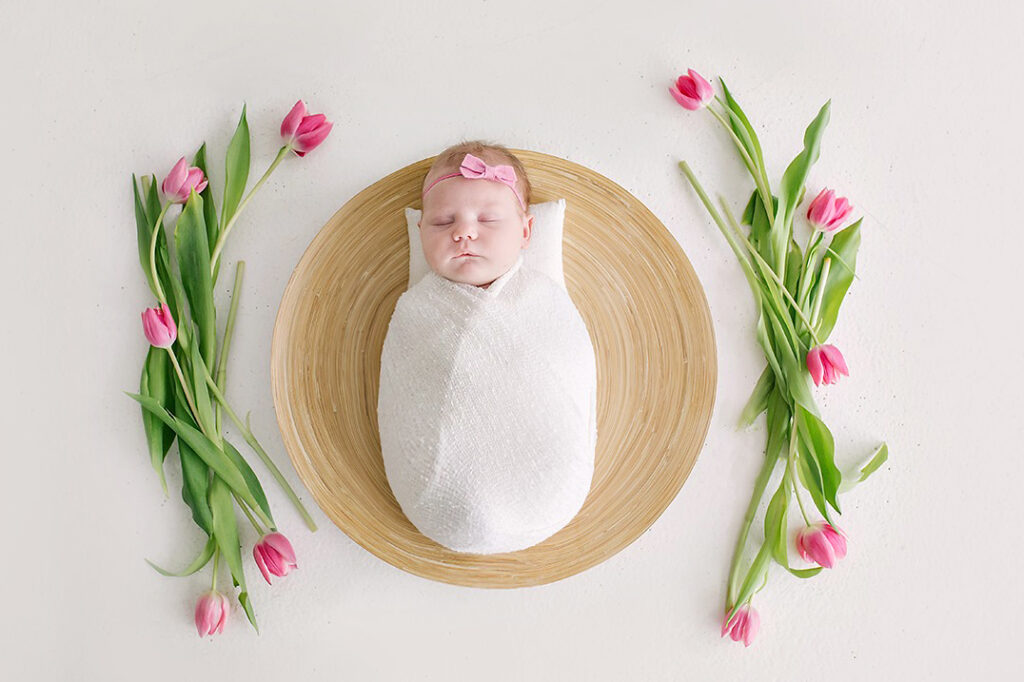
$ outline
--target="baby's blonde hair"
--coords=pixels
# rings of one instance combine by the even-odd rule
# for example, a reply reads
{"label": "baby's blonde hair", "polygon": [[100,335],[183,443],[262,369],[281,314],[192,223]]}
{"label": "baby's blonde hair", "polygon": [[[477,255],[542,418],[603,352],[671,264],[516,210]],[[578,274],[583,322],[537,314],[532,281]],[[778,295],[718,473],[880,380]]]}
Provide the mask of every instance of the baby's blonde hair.
{"label": "baby's blonde hair", "polygon": [[519,158],[504,146],[484,140],[464,140],[447,148],[438,154],[424,178],[421,191],[426,188],[428,182],[448,173],[457,172],[465,155],[469,153],[482,159],[488,164],[501,163],[507,163],[514,168],[516,175],[516,184],[525,205],[529,208],[532,189],[525,167]]}

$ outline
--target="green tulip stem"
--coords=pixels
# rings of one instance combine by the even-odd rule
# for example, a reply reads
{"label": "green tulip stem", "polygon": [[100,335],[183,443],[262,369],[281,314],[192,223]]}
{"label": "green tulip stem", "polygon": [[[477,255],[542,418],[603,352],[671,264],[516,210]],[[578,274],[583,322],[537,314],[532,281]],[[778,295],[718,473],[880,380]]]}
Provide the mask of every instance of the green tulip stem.
{"label": "green tulip stem", "polygon": [[169,355],[179,378],[182,388],[194,417],[196,423],[207,437],[214,443],[218,443],[219,441],[206,432],[203,426],[202,422],[199,418],[199,414],[189,390],[188,385],[184,377],[180,366],[173,351],[169,348],[165,348]]}
{"label": "green tulip stem", "polygon": [[207,383],[217,399],[240,431],[247,442],[259,456],[296,507],[302,516],[308,528],[312,531],[318,530],[315,523],[279,469],[257,440],[247,425],[243,424],[229,404],[204,365]]}
{"label": "green tulip stem", "polygon": [[734,550],[730,571],[726,608],[731,609],[737,597],[740,584],[740,563],[747,540],[749,531],[769,480],[780,458],[766,454],[762,468],[755,482],[754,490],[746,511],[742,528]]}
{"label": "green tulip stem", "polygon": [[267,532],[257,521],[250,512],[247,504],[235,494],[233,494],[240,507],[256,530],[261,537]]}
{"label": "green tulip stem", "polygon": [[812,314],[812,324],[817,325],[819,315],[830,269],[831,258],[827,257],[823,260],[821,275],[819,278],[819,286],[816,294],[816,298]]}
{"label": "green tulip stem", "polygon": [[[236,272],[231,297],[229,312],[220,351],[215,370],[217,387],[223,392],[226,384],[226,368],[227,356],[234,328],[234,323],[237,313],[243,274],[245,265],[245,261],[237,261],[236,266]],[[221,430],[221,406],[218,402],[215,413],[215,423],[219,434]]]}
{"label": "green tulip stem", "polygon": [[213,574],[212,581],[211,590],[216,591],[218,569],[219,555],[220,554],[219,547],[217,547],[214,552],[214,559]]}
{"label": "green tulip stem", "polygon": [[247,194],[228,221],[225,227],[221,232],[211,257],[210,266],[211,278],[216,269],[220,254],[226,239],[238,217],[256,192],[268,178],[274,170],[281,162],[287,153],[291,149],[291,145],[284,145],[279,151],[277,156],[268,169],[256,184],[251,191]]}
{"label": "green tulip stem", "polygon": [[167,202],[163,207],[155,223],[151,232],[151,239],[149,253],[149,261],[151,274],[155,287],[158,299],[162,303],[166,303],[166,296],[160,284],[159,278],[157,274],[155,259],[155,252],[157,236],[163,228],[163,218],[171,203]]}
{"label": "green tulip stem", "polygon": [[[789,447],[789,455],[787,461],[787,470],[791,467],[795,470],[795,459],[798,455],[796,448],[796,441],[797,427],[795,418],[791,418],[790,423],[790,427],[791,435]],[[794,493],[796,498],[802,515],[807,525],[811,525],[802,501],[794,475],[793,485]]]}
{"label": "green tulip stem", "polygon": [[823,238],[823,233],[818,230],[814,230],[808,238],[808,242],[805,247],[803,268],[797,294],[797,298],[802,304],[804,301],[805,289],[809,282],[811,263],[818,246]]}
{"label": "green tulip stem", "polygon": [[[786,286],[779,276],[764,260],[742,232],[734,225],[732,225],[736,234],[742,241],[754,258],[761,264],[763,269],[770,273],[782,292],[792,305],[799,318],[803,321],[811,335],[817,345],[821,345],[821,342],[816,335],[813,326],[803,313],[800,306],[791,295]],[[820,302],[820,289],[819,291],[819,304]]]}

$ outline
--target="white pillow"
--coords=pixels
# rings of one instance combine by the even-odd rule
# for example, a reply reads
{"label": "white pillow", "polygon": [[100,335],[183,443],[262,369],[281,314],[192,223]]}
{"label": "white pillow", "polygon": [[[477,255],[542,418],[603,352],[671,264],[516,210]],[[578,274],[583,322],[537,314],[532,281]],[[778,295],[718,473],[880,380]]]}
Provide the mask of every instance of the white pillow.
{"label": "white pillow", "polygon": [[[523,266],[543,272],[553,279],[565,290],[562,251],[563,227],[566,202],[564,198],[537,204],[530,204],[528,212],[534,215],[534,222],[530,243],[523,252]],[[409,287],[419,282],[431,269],[423,253],[418,224],[421,216],[421,210],[405,207],[410,254],[409,265]]]}

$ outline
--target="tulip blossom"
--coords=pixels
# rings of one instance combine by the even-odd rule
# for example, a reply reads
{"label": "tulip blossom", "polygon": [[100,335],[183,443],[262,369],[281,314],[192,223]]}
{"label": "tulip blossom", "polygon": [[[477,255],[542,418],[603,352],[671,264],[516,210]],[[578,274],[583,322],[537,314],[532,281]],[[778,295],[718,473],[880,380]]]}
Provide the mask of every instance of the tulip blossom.
{"label": "tulip blossom", "polygon": [[171,203],[184,203],[189,198],[192,188],[198,194],[204,190],[208,183],[202,170],[197,167],[188,167],[185,158],[182,156],[162,182],[161,189]]}
{"label": "tulip blossom", "polygon": [[282,121],[280,132],[282,138],[300,158],[321,144],[333,127],[333,123],[327,121],[324,114],[307,115],[305,104],[300,99]]}
{"label": "tulip blossom", "polygon": [[687,75],[679,76],[675,83],[668,90],[678,103],[688,110],[696,110],[704,107],[714,98],[714,91],[710,83],[694,70],[688,69]]}
{"label": "tulip blossom", "polygon": [[736,614],[729,623],[730,612],[727,612],[723,621],[721,636],[729,635],[733,641],[743,641],[745,646],[749,647],[759,628],[760,617],[757,611],[748,603],[736,609]]}
{"label": "tulip blossom", "polygon": [[295,554],[291,544],[283,534],[276,532],[264,535],[256,544],[253,549],[254,558],[266,581],[271,585],[270,574],[283,578],[293,569],[297,567]]}
{"label": "tulip blossom", "polygon": [[847,541],[844,533],[839,529],[825,522],[818,522],[802,529],[797,533],[796,544],[799,553],[804,560],[816,563],[826,568],[832,568],[838,560],[844,558],[847,552]]}
{"label": "tulip blossom", "polygon": [[830,344],[824,344],[813,348],[808,352],[806,360],[807,367],[816,386],[823,383],[832,384],[837,382],[840,374],[849,376],[848,368],[842,355],[838,348]]}
{"label": "tulip blossom", "polygon": [[223,632],[230,609],[228,597],[215,590],[211,590],[200,597],[195,610],[195,623],[200,637]]}
{"label": "tulip blossom", "polygon": [[150,344],[159,348],[170,348],[176,339],[177,330],[171,312],[166,303],[161,303],[161,308],[147,308],[142,314],[143,327],[145,335]]}
{"label": "tulip blossom", "polygon": [[825,188],[811,202],[808,207],[807,218],[815,229],[830,232],[836,231],[849,215],[853,208],[845,197],[836,197],[835,191]]}

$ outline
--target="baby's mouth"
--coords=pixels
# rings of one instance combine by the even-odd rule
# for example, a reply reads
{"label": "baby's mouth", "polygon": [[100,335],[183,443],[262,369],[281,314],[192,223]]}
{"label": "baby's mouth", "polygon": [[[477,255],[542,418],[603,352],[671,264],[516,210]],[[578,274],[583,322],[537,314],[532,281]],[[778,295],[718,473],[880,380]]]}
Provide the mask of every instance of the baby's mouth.
{"label": "baby's mouth", "polygon": [[468,252],[464,253],[461,253],[454,257],[457,259],[469,257],[479,257],[479,255],[474,253]]}

